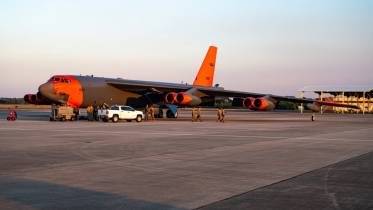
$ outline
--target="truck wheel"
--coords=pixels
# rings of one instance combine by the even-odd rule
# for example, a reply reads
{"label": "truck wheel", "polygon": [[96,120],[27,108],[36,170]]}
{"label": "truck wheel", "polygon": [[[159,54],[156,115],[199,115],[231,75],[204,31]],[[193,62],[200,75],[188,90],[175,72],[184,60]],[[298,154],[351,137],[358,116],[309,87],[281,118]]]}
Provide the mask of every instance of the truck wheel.
{"label": "truck wheel", "polygon": [[139,114],[136,118],[136,122],[141,122],[142,120],[142,116],[140,115]]}
{"label": "truck wheel", "polygon": [[118,115],[114,115],[112,119],[113,124],[114,123],[118,122],[119,118]]}

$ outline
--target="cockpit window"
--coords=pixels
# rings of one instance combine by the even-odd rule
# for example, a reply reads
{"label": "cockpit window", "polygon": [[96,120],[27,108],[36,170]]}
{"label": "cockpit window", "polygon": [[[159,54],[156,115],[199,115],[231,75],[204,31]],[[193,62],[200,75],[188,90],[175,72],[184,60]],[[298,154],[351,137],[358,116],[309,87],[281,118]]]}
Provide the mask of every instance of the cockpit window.
{"label": "cockpit window", "polygon": [[65,78],[61,78],[61,81],[64,83],[70,83],[70,80],[69,80]]}
{"label": "cockpit window", "polygon": [[49,81],[60,82],[65,83],[69,83],[72,82],[68,79],[61,77],[52,77]]}

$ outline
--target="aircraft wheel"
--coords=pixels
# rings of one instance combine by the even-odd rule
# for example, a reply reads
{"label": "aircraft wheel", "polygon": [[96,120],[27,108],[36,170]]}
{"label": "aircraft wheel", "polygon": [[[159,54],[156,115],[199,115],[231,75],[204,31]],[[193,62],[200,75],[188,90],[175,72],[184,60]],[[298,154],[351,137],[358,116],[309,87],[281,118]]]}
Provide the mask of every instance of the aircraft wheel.
{"label": "aircraft wheel", "polygon": [[112,121],[113,123],[117,123],[119,119],[118,115],[114,115],[112,119]]}
{"label": "aircraft wheel", "polygon": [[136,122],[141,122],[142,120],[142,116],[140,115],[139,114],[136,118]]}
{"label": "aircraft wheel", "polygon": [[160,107],[159,109],[159,113],[157,117],[159,118],[163,118],[163,111]]}
{"label": "aircraft wheel", "polygon": [[177,118],[178,116],[178,112],[177,112],[174,114],[171,110],[167,110],[166,114],[167,118]]}

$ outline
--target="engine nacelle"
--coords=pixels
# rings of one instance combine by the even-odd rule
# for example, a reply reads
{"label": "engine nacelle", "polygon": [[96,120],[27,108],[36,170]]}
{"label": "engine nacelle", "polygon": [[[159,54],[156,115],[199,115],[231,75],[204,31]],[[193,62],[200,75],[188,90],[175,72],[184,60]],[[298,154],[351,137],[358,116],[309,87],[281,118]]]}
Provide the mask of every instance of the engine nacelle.
{"label": "engine nacelle", "polygon": [[165,102],[168,104],[175,104],[177,103],[176,99],[177,93],[173,92],[169,92],[171,93],[166,94],[165,98]]}
{"label": "engine nacelle", "polygon": [[268,111],[273,110],[275,108],[275,104],[267,98],[263,97],[259,98],[257,98],[253,101],[252,105],[253,109],[257,110]]}
{"label": "engine nacelle", "polygon": [[24,101],[31,104],[34,104],[35,102],[34,103],[32,99],[34,98],[32,97],[36,95],[34,94],[26,94],[24,97]]}
{"label": "engine nacelle", "polygon": [[38,94],[26,94],[24,97],[24,101],[28,103],[38,105],[49,104],[49,100],[48,100],[44,97],[42,96],[40,92],[36,93]]}
{"label": "engine nacelle", "polygon": [[185,92],[181,92],[177,94],[176,99],[177,103],[181,105],[185,105],[194,106],[200,105],[202,102],[201,98],[190,93]]}
{"label": "engine nacelle", "polygon": [[316,103],[307,103],[306,106],[308,109],[314,112],[319,112],[321,111],[321,107],[320,104]]}
{"label": "engine nacelle", "polygon": [[38,103],[42,101],[41,100],[38,96],[37,94],[26,94],[24,97],[24,101],[31,104],[40,104]]}
{"label": "engine nacelle", "polygon": [[242,102],[242,106],[247,109],[252,109],[254,100],[256,99],[251,97],[247,97],[243,99]]}

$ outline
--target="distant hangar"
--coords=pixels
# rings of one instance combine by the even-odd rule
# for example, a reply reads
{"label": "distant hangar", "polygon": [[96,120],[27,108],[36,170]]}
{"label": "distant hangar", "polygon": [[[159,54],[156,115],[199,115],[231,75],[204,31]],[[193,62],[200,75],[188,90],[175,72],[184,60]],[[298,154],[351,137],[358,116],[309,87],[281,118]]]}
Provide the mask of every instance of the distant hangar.
{"label": "distant hangar", "polygon": [[[334,102],[347,103],[352,105],[356,105],[361,107],[361,111],[357,111],[364,114],[373,112],[373,85],[361,85],[339,86],[329,86],[323,85],[325,86],[306,86],[299,90],[301,98],[305,96],[303,95],[308,92],[312,92],[318,94],[319,98],[323,100],[329,100]],[[346,108],[341,108],[335,107],[331,109],[338,113],[355,112]]]}

